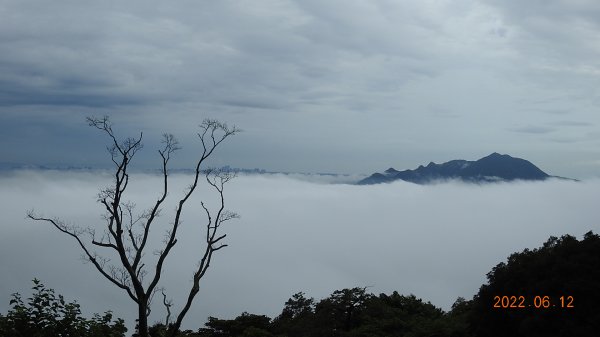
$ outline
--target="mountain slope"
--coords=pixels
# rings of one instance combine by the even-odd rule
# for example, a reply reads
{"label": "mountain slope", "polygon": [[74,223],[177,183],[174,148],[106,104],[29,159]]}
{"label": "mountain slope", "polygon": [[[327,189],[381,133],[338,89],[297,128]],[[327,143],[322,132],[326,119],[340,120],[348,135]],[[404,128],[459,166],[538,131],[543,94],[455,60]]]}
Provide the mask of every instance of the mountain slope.
{"label": "mountain slope", "polygon": [[390,182],[397,180],[402,180],[419,184],[425,184],[441,180],[455,179],[477,183],[499,181],[526,180],[543,180],[551,177],[529,161],[519,158],[515,158],[505,154],[493,153],[476,161],[454,160],[441,164],[430,163],[426,166],[420,166],[414,170],[410,170],[398,171],[392,168],[387,169],[384,173],[376,173],[358,182],[363,185]]}

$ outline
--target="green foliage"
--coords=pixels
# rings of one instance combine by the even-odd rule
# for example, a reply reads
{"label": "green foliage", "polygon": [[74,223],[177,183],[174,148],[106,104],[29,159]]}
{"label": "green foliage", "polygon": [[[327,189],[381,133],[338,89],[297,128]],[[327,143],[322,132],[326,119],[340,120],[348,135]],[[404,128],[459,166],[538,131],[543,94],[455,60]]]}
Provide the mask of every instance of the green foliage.
{"label": "green foliage", "polygon": [[472,301],[468,301],[460,296],[452,306],[451,311],[445,315],[443,320],[444,326],[445,336],[450,337],[463,337],[472,336],[468,333],[469,331],[469,327],[468,323],[469,315],[472,309]]}
{"label": "green foliage", "polygon": [[110,311],[105,312],[102,316],[95,314],[91,320],[81,317],[80,305],[75,302],[66,302],[62,295],[56,296],[53,289],[48,289],[38,280],[34,278],[33,294],[25,303],[20,294],[14,293],[10,302],[11,308],[5,317],[0,314],[0,337],[123,337],[127,330],[122,319],[117,319],[113,321],[113,317]]}
{"label": "green foliage", "polygon": [[444,331],[443,322],[444,314],[442,310],[434,306],[430,303],[425,303],[420,299],[413,295],[403,296],[394,291],[391,295],[381,294],[377,297],[372,297],[366,304],[365,317],[365,322],[359,330],[361,335],[380,336],[435,336]]}
{"label": "green foliage", "polygon": [[314,319],[315,302],[313,298],[306,298],[304,292],[298,292],[289,299],[286,302],[281,314],[272,321],[271,328],[272,331],[277,334],[284,334],[289,337],[306,336],[308,327]]}
{"label": "green foliage", "polygon": [[[600,330],[600,313],[598,306],[600,299],[600,237],[589,231],[580,242],[569,234],[560,238],[552,237],[540,248],[512,254],[506,263],[499,263],[488,275],[488,284],[482,286],[473,301],[469,316],[470,326],[476,336],[595,336]],[[494,308],[495,296],[523,296],[525,308]],[[549,307],[536,308],[534,301],[536,296],[540,299],[547,295]],[[572,295],[574,308],[562,307],[568,301],[560,302],[561,295],[564,299]]]}
{"label": "green foliage", "polygon": [[232,320],[223,320],[211,317],[205,328],[199,330],[200,336],[208,337],[237,336],[285,336],[290,337],[345,336],[349,337],[358,336],[460,336],[462,325],[452,326],[447,320],[447,316],[442,310],[411,295],[403,296],[395,292],[390,295],[381,294],[377,296],[367,293],[365,288],[341,289],[315,304],[314,299],[305,297],[304,293],[296,293],[286,302],[281,314],[269,323],[268,317],[245,313]]}
{"label": "green foliage", "polygon": [[273,336],[269,331],[271,319],[268,316],[251,314],[245,312],[233,320],[226,320],[213,317],[209,317],[208,322],[205,324],[206,328],[199,329],[200,336],[224,337],[241,336],[255,336],[268,337]]}
{"label": "green foliage", "polygon": [[315,306],[313,298],[306,298],[304,292],[300,292],[295,294],[286,302],[282,313],[277,319],[284,320],[296,320],[302,318],[300,317],[308,316],[314,313],[314,306]]}
{"label": "green foliage", "polygon": [[343,334],[361,325],[365,318],[364,313],[366,306],[366,302],[373,296],[366,293],[365,288],[353,288],[349,289],[337,290],[329,297],[320,301],[315,308],[314,321],[315,325],[313,328],[320,336],[334,336]]}
{"label": "green foliage", "polygon": [[[149,337],[164,337],[169,336],[169,332],[167,327],[161,323],[157,323],[149,327]],[[206,335],[190,330],[186,330],[182,331],[178,331],[177,337],[202,337]],[[131,337],[135,337],[139,336],[136,332]],[[172,326],[169,327],[172,328]]]}

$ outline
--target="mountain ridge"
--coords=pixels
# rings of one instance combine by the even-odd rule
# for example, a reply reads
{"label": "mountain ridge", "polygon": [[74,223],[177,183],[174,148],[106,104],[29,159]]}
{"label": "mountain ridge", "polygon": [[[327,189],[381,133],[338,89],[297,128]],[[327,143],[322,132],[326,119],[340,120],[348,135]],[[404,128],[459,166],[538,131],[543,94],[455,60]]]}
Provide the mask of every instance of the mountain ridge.
{"label": "mountain ridge", "polygon": [[399,171],[391,167],[386,170],[382,173],[375,173],[368,177],[359,181],[357,184],[364,185],[387,183],[398,180],[402,180],[418,184],[426,184],[446,180],[459,180],[474,183],[485,183],[501,181],[510,181],[519,180],[538,181],[545,180],[549,178],[562,178],[552,176],[543,171],[527,160],[510,156],[506,154],[500,154],[494,151],[494,153],[474,161],[470,161],[459,159],[450,161],[440,164],[436,164],[432,161],[426,166],[421,165],[417,168],[413,170],[409,170]]}

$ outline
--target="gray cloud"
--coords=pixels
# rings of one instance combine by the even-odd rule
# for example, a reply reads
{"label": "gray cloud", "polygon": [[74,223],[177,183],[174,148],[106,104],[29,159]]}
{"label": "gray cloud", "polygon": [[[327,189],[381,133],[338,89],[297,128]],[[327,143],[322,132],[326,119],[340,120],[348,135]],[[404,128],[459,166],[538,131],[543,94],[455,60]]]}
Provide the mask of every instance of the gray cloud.
{"label": "gray cloud", "polygon": [[554,132],[556,129],[548,127],[528,125],[529,126],[525,126],[508,129],[514,132],[524,133],[537,134],[544,134]]}
{"label": "gray cloud", "polygon": [[[306,1],[272,0],[250,5],[236,1],[163,3],[157,2],[100,3],[96,4],[4,1],[0,5],[3,19],[0,23],[0,143],[9,145],[0,149],[1,161],[45,164],[51,162],[85,165],[103,163],[103,151],[94,151],[98,139],[86,135],[85,131],[68,132],[88,114],[112,115],[124,136],[144,131],[151,149],[153,136],[166,131],[177,134],[184,144],[194,144],[195,126],[206,116],[234,123],[247,131],[234,146],[225,150],[219,160],[230,165],[288,171],[372,172],[395,163],[407,168],[436,159],[440,152],[449,157],[472,157],[493,152],[553,153],[547,160],[571,154],[574,149],[545,139],[525,142],[504,131],[514,125],[542,125],[549,121],[539,111],[569,112],[569,119],[598,126],[598,88],[597,5],[586,2],[551,2],[547,4],[472,0],[403,2],[385,1]],[[49,132],[30,132],[30,119]],[[193,157],[192,145],[185,145],[181,158]],[[559,139],[574,136],[562,128],[554,131]],[[153,162],[147,150],[139,161],[148,166]],[[591,156],[599,156],[597,144],[588,145]],[[598,175],[594,166],[583,170],[586,176]]]}
{"label": "gray cloud", "polygon": [[563,121],[558,121],[550,123],[548,124],[558,126],[577,127],[584,127],[593,126],[593,124],[588,122],[575,121],[569,120],[561,120]]}
{"label": "gray cloud", "polygon": [[[233,317],[245,311],[273,316],[279,313],[285,300],[295,292],[302,291],[317,298],[325,297],[336,289],[357,286],[373,286],[370,291],[412,293],[446,309],[460,296],[471,297],[485,280],[485,274],[514,251],[540,246],[550,235],[559,236],[568,233],[580,237],[589,230],[598,231],[596,200],[600,200],[598,180],[579,183],[561,181],[483,185],[443,184],[431,186],[421,186],[400,182],[392,184],[364,186],[315,184],[280,176],[242,176],[232,182],[226,189],[228,206],[242,215],[241,220],[228,223],[226,230],[229,247],[219,252],[202,286],[198,299],[185,325],[196,329],[208,316]],[[34,208],[43,214],[60,216],[75,224],[101,224],[101,210],[95,202],[97,189],[110,181],[110,175],[66,172],[19,172],[0,176],[0,208],[4,216],[0,239],[0,262],[6,272],[0,275],[0,309],[6,311],[10,292],[27,293],[29,279],[37,277],[70,299],[77,299],[85,310],[98,312],[110,309],[133,325],[135,308],[120,291],[98,276],[92,266],[81,263],[76,244],[45,224],[24,220],[26,209]],[[196,238],[201,236],[197,220],[203,224],[202,211],[196,206],[201,198],[211,203],[210,195],[201,191],[186,211],[180,241],[169,261],[163,281],[177,305],[181,304],[184,289],[188,286],[198,249]],[[157,176],[133,175],[129,197],[142,207],[152,204],[155,196],[152,187],[161,185]],[[169,218],[174,200],[189,182],[189,176],[175,175],[168,201],[153,238],[159,241]],[[160,319],[162,308],[156,306],[151,320]]]}
{"label": "gray cloud", "polygon": [[541,112],[548,114],[561,115],[565,115],[571,113],[571,111],[567,109],[546,109]]}
{"label": "gray cloud", "polygon": [[599,28],[600,8],[595,1],[586,1],[568,2],[557,0],[542,2],[529,2],[525,4],[518,1],[506,1],[488,0],[483,2],[491,4],[503,14],[502,16],[506,23],[518,29],[522,39],[533,43],[527,50],[534,53],[545,51],[547,56],[546,61],[559,61],[554,58],[569,58],[573,66],[586,64],[597,66],[597,60],[592,56],[598,53],[586,38],[595,36],[594,31]]}

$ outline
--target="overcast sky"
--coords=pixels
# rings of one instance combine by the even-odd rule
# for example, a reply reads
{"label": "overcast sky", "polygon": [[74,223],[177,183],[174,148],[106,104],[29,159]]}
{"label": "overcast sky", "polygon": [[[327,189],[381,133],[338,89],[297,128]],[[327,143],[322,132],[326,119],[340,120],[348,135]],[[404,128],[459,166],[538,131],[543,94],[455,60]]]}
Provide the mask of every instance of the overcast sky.
{"label": "overcast sky", "polygon": [[[412,294],[448,311],[458,296],[470,299],[486,281],[485,275],[512,253],[541,246],[550,236],[573,235],[580,239],[589,231],[599,232],[600,180],[577,182],[555,180],[481,185],[454,183],[422,186],[404,182],[365,186],[315,183],[297,180],[282,176],[241,176],[226,185],[226,207],[241,213],[241,219],[226,223],[223,229],[229,247],[217,252],[185,324],[189,328],[198,329],[207,317],[233,318],[244,311],[273,317],[280,313],[286,300],[299,290],[317,299],[327,297],[336,289],[363,287],[376,294],[397,291],[404,295]],[[47,224],[24,219],[26,210],[30,209],[47,216],[58,216],[69,223],[102,230],[102,209],[95,199],[99,188],[111,182],[111,176],[87,172],[10,172],[0,175],[0,267],[0,313],[8,311],[10,294],[18,291],[26,297],[30,296],[31,279],[37,277],[70,300],[77,300],[88,315],[111,309],[132,327],[137,309],[124,292],[103,279],[91,265],[82,263],[80,250],[75,241]],[[201,199],[214,206],[214,201],[203,186],[185,208],[178,243],[168,259],[161,285],[165,286],[176,307],[180,308],[190,283],[193,268],[203,247],[198,240],[205,218],[197,202]],[[163,234],[172,218],[175,202],[190,181],[191,176],[173,175],[169,195],[150,238],[151,248],[158,248]],[[127,197],[138,205],[140,211],[150,206],[156,198],[161,181],[157,176],[135,174],[129,181]],[[165,318],[162,305],[155,305],[150,322]],[[151,261],[154,257],[149,253],[144,257]]]}
{"label": "overcast sky", "polygon": [[177,166],[186,167],[194,152],[196,126],[206,117],[217,118],[246,130],[230,142],[215,159],[216,164],[281,171],[369,173],[393,166],[398,169],[413,168],[420,164],[458,159],[474,160],[496,151],[530,160],[550,174],[581,178],[600,176],[600,2],[593,0],[520,1],[516,0],[402,1],[343,0],[189,1],[105,1],[100,2],[0,0],[0,161],[6,163],[107,166],[103,138],[85,125],[86,115],[110,115],[123,138],[144,131],[146,148],[138,163],[151,168],[156,162],[154,149],[162,132],[177,134],[185,149]]}

